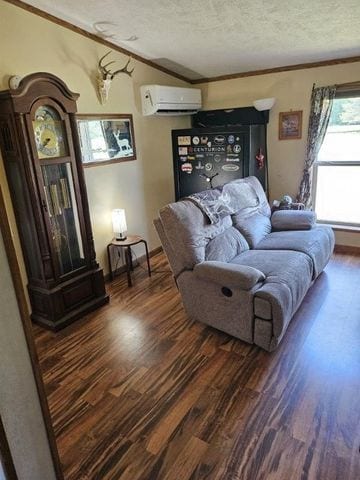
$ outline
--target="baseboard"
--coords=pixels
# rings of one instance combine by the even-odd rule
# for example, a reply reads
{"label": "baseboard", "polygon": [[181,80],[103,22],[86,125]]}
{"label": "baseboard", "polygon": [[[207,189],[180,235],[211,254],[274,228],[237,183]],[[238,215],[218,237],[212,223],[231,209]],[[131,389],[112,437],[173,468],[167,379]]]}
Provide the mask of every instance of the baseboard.
{"label": "baseboard", "polygon": [[336,244],[334,250],[335,253],[339,253],[350,254],[360,255],[360,247],[357,246],[341,245]]}
{"label": "baseboard", "polygon": [[[133,259],[133,266],[135,267],[142,263],[146,261],[146,255],[144,254],[137,258],[137,261]],[[159,253],[161,253],[163,250],[162,246],[159,246],[154,249],[150,251],[149,252],[149,257],[151,258]],[[122,265],[113,272],[114,276],[114,277],[125,272],[126,272],[126,265]],[[110,273],[107,273],[104,277],[105,281],[107,282],[111,280],[110,277]]]}

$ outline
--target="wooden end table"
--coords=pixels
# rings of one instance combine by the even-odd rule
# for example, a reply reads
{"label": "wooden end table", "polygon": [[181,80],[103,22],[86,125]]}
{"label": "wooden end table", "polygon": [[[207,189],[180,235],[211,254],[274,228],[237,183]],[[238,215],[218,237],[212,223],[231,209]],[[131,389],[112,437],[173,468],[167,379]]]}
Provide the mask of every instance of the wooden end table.
{"label": "wooden end table", "polygon": [[117,240],[114,238],[107,246],[107,250],[109,267],[110,277],[112,281],[114,277],[114,274],[112,270],[111,257],[111,249],[115,247],[116,248],[125,248],[125,258],[127,275],[128,285],[130,287],[132,286],[131,271],[133,271],[133,265],[131,247],[139,243],[143,243],[145,247],[148,272],[149,277],[151,276],[151,272],[149,256],[148,248],[147,243],[141,236],[135,235],[128,235],[125,240]]}

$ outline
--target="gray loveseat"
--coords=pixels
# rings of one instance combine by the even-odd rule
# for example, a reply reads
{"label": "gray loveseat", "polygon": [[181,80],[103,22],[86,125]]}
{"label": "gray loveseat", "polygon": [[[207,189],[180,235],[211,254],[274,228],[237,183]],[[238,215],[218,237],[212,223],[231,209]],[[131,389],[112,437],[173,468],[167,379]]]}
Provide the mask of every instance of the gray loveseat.
{"label": "gray loveseat", "polygon": [[334,235],[331,228],[316,226],[314,213],[305,211],[278,211],[271,215],[271,210],[261,185],[254,176],[227,183],[226,199],[234,205],[228,213],[217,209],[207,212],[208,205],[197,204],[196,199],[187,199],[165,206],[159,213],[159,217],[154,222],[178,286],[186,312],[191,318],[212,326],[246,342],[253,343],[269,351],[275,350],[284,335],[291,319],[301,303],[309,288],[327,264],[334,249]]}

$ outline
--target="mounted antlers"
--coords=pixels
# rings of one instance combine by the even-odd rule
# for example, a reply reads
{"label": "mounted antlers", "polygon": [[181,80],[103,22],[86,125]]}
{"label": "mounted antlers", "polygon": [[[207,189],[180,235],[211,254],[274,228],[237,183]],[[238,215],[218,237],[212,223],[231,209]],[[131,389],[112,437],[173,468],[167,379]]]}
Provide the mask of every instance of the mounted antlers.
{"label": "mounted antlers", "polygon": [[128,70],[128,68],[131,58],[127,61],[125,67],[119,69],[113,72],[109,69],[109,65],[111,65],[116,62],[114,61],[109,62],[103,65],[103,60],[111,53],[111,49],[100,58],[98,66],[99,71],[98,84],[100,99],[103,106],[109,97],[109,93],[112,80],[120,73],[126,73],[130,78],[134,70]]}
{"label": "mounted antlers", "polygon": [[114,71],[116,72],[111,72],[111,70],[107,68],[110,65],[115,63],[115,61],[111,61],[104,65],[103,66],[102,61],[112,52],[110,51],[109,51],[99,60],[98,67],[103,80],[113,80],[113,79],[116,75],[120,73],[124,73],[130,76],[131,76],[134,70],[134,67],[132,70],[128,70],[127,68],[131,60],[131,58],[127,61],[126,65],[121,69]]}

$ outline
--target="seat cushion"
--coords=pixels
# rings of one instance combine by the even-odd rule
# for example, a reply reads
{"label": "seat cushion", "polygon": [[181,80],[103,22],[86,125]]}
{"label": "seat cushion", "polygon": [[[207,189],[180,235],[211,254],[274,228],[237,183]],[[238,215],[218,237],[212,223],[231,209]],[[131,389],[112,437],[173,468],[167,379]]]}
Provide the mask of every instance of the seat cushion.
{"label": "seat cushion", "polygon": [[334,233],[330,227],[319,226],[310,230],[302,231],[291,231],[273,232],[268,235],[258,243],[256,244],[255,248],[261,250],[289,250],[301,252],[306,254],[312,259],[314,267],[314,279],[322,272],[329,260],[332,254],[334,246]]}
{"label": "seat cushion", "polygon": [[261,287],[256,291],[254,301],[254,312],[255,316],[266,320],[272,320],[274,336],[280,337],[299,306],[312,282],[313,272],[313,264],[311,258],[307,255],[300,252],[281,250],[276,251],[258,250],[248,250],[237,257],[231,262],[241,265],[247,265],[262,271],[266,277]]}

